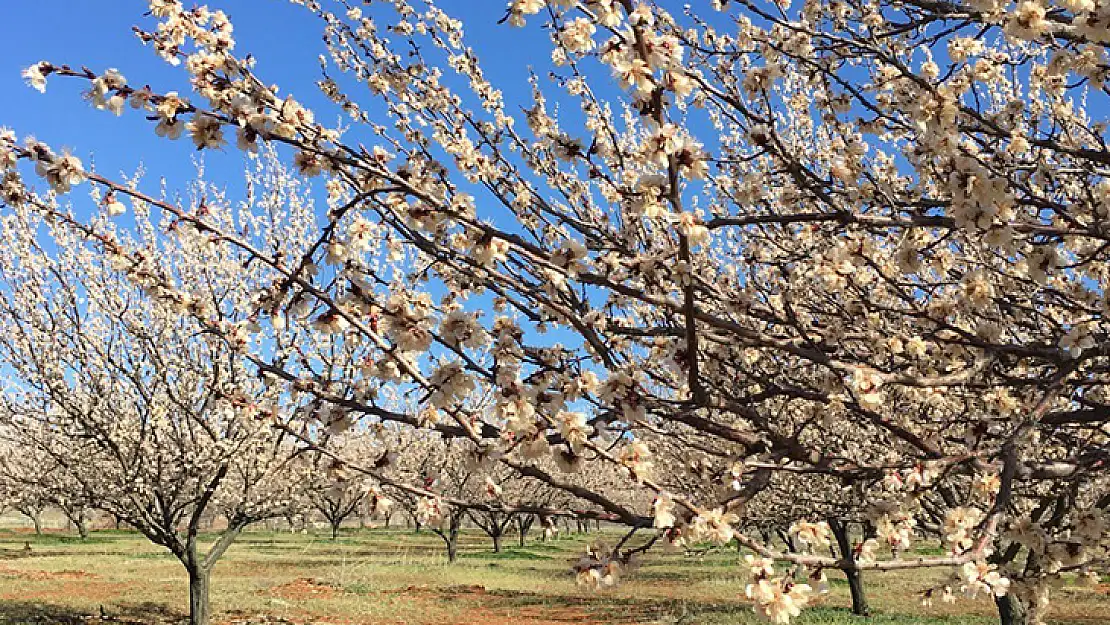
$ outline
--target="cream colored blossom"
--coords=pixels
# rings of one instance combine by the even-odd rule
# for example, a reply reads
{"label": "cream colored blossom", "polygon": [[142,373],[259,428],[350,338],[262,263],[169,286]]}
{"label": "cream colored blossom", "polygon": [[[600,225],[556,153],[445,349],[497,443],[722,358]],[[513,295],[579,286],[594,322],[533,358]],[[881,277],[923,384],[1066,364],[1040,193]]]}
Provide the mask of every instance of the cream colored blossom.
{"label": "cream colored blossom", "polygon": [[593,23],[587,18],[577,18],[568,22],[563,28],[560,34],[560,41],[571,53],[585,53],[595,48],[596,44],[592,38],[596,29]]}
{"label": "cream colored blossom", "polygon": [[41,93],[45,93],[46,85],[46,70],[50,67],[48,63],[41,62],[34,65],[30,66],[23,70],[22,75],[27,84]]}

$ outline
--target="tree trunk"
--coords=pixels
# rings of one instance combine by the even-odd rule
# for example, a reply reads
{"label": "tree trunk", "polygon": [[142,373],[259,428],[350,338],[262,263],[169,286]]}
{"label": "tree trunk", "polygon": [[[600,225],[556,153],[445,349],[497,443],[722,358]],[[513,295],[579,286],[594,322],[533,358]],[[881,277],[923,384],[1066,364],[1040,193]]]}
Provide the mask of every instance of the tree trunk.
{"label": "tree trunk", "polygon": [[389,529],[391,524],[392,513],[384,515],[384,527],[385,529]]}
{"label": "tree trunk", "polygon": [[457,541],[458,535],[457,531],[449,530],[446,541],[448,559],[449,563],[454,563],[457,559],[457,548],[458,544]]}
{"label": "tree trunk", "polygon": [[764,528],[759,530],[761,537],[763,541],[766,545],[773,545],[773,537],[767,529]]}
{"label": "tree trunk", "polygon": [[492,536],[494,553],[501,553],[501,548],[502,534],[496,531]]}
{"label": "tree trunk", "polygon": [[1011,593],[1004,596],[995,598],[995,602],[999,613],[999,621],[1001,625],[1027,625],[1029,622],[1028,611],[1020,598]]}
{"label": "tree trunk", "polygon": [[87,520],[82,517],[79,517],[73,521],[78,532],[80,539],[84,540],[89,537],[89,532]]}
{"label": "tree trunk", "polygon": [[458,539],[462,521],[462,516],[451,515],[449,522],[449,527],[445,536],[445,540],[447,544],[448,558],[449,563],[455,563],[458,553]]}
{"label": "tree trunk", "polygon": [[777,529],[776,531],[779,537],[783,542],[787,550],[791,553],[795,553],[796,551],[793,541],[789,534],[785,530]]}
{"label": "tree trunk", "polygon": [[845,570],[852,599],[853,610],[853,614],[860,616],[870,616],[870,609],[865,594],[861,572],[854,567],[849,570]]}
{"label": "tree trunk", "polygon": [[519,547],[526,547],[526,538],[531,524],[521,521],[518,518],[517,522],[519,537]]}
{"label": "tree trunk", "polygon": [[847,561],[848,565],[842,568],[847,578],[852,599],[853,613],[859,616],[868,616],[870,612],[864,591],[862,576],[860,571],[856,566],[853,546],[851,542],[848,523],[837,519],[829,519],[829,525],[836,540],[841,558]]}
{"label": "tree trunk", "polygon": [[36,536],[42,536],[42,528],[41,521],[39,515],[35,514],[29,514],[28,516],[30,517],[33,523]]}
{"label": "tree trunk", "polygon": [[330,521],[331,531],[331,540],[337,540],[340,530],[340,525],[342,521],[338,520],[339,521]]}
{"label": "tree trunk", "polygon": [[198,567],[194,567],[189,570],[190,613],[189,618],[189,625],[208,625],[210,620],[210,605],[209,601],[210,571],[204,570]]}

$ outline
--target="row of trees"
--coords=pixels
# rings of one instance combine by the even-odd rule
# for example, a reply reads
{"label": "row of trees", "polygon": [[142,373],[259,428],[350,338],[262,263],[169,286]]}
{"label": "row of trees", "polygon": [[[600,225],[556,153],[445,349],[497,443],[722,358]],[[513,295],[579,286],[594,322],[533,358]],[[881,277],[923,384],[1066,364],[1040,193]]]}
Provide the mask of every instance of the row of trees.
{"label": "row of trees", "polygon": [[[1102,108],[1110,31],[1097,2],[988,2],[719,0],[676,13],[670,3],[626,0],[513,0],[504,14],[476,6],[469,17],[544,31],[552,43],[527,93],[512,92],[486,73],[460,22],[428,0],[353,3],[295,0],[323,27],[326,53],[318,86],[348,122],[331,128],[295,94],[282,95],[237,47],[224,12],[155,0],[138,38],[187,74],[191,98],[131,83],[119,73],[41,61],[24,74],[40,90],[57,77],[82,83],[92,104],[119,114],[129,103],[169,140],[187,134],[198,150],[234,149],[263,152],[241,196],[202,180],[181,194],[153,193],[142,180],[110,178],[34,139],[0,136],[4,233],[2,336],[11,432],[76,469],[94,466],[122,517],[180,556],[194,582],[193,622],[205,623],[207,574],[237,528],[202,553],[188,536],[200,509],[216,501],[237,511],[235,528],[285,505],[288,490],[324,474],[357,473],[412,503],[450,546],[464,515],[494,526],[515,513],[606,519],[652,536],[583,558],[581,579],[609,584],[619,562],[659,542],[733,541],[754,552],[748,593],[758,613],[784,624],[810,602],[814,589],[793,574],[940,567],[954,571],[950,589],[996,597],[1003,623],[1037,622],[1059,578],[1106,569],[1110,472],[1107,327],[1107,149]],[[381,428],[374,452],[353,462],[332,447],[355,427]],[[915,527],[934,528],[949,552],[941,557],[907,555]],[[571,501],[536,502],[501,485],[513,477],[566,493]],[[435,432],[420,470],[395,465],[414,433]],[[790,549],[744,525],[763,518],[788,528]],[[85,184],[100,212],[76,211],[60,197]],[[871,524],[878,543],[844,541],[843,523]],[[457,468],[456,454],[485,471],[483,480]]]}
{"label": "row of trees", "polygon": [[[108,258],[86,244],[84,234],[22,210],[0,222],[0,234],[8,246],[0,265],[0,354],[13,379],[0,410],[2,502],[37,522],[46,508],[59,508],[85,536],[92,511],[104,512],[177,555],[189,576],[192,620],[206,623],[212,569],[244,527],[270,519],[322,515],[336,537],[341,523],[357,513],[388,518],[394,504],[421,525],[443,537],[450,561],[456,559],[458,534],[465,518],[489,533],[497,550],[511,520],[523,541],[535,514],[561,513],[550,504],[569,504],[573,499],[539,481],[485,471],[465,448],[432,431],[357,424],[347,411],[305,393],[288,393],[270,376],[253,374],[227,342],[180,319],[169,303],[158,297],[157,283],[137,284],[129,278],[125,258]],[[232,323],[250,324],[236,308],[253,290],[232,271],[220,270],[217,250],[201,237],[181,246],[160,245],[156,235],[163,226],[142,212],[134,216],[137,236],[128,243],[205,285],[185,305],[212,309]],[[283,218],[294,224],[314,219],[314,205],[288,170],[270,152],[254,164],[244,180],[260,197],[253,210],[283,211]],[[336,342],[320,367],[339,381],[360,361],[357,347]],[[425,505],[439,494],[461,501],[473,499],[485,502],[480,510],[442,503],[443,514]],[[501,509],[502,489],[530,506],[527,513]],[[201,171],[189,192],[199,194],[212,190]],[[212,543],[200,544],[201,532],[216,527]],[[374,458],[372,473],[358,465]],[[302,357],[294,346],[287,357]]]}
{"label": "row of trees", "polygon": [[[388,530],[400,515],[405,528],[436,533],[447,541],[447,553],[452,562],[457,554],[458,531],[463,523],[488,535],[493,552],[500,552],[505,538],[512,538],[522,548],[538,520],[545,530],[544,539],[559,532],[560,519],[569,532],[571,528],[566,519],[544,517],[528,513],[511,513],[492,508],[478,511],[464,510],[462,516],[427,525],[420,499],[400,490],[383,488],[357,473],[325,470],[301,476],[288,476],[300,485],[286,504],[256,523],[272,530],[307,531],[324,525],[333,540],[338,538],[343,527],[355,524],[362,530],[370,523]],[[0,468],[0,513],[10,510],[19,513],[32,523],[36,535],[43,535],[43,521],[48,512],[58,512],[83,540],[95,526],[114,526],[116,530],[129,527],[111,511],[115,509],[100,490],[89,491],[49,455],[35,455],[32,445],[14,446],[9,439]],[[504,496],[549,507],[559,500],[570,503],[564,492],[548,488],[541,482],[523,480],[514,475],[506,475],[504,481],[495,482],[461,455],[446,453],[457,461],[439,466],[440,455],[431,451],[444,443],[410,443],[411,453],[400,457],[400,465],[440,492],[456,496],[468,495],[471,489],[483,488],[490,502]],[[206,532],[235,523],[236,508],[216,504],[203,511],[199,531]],[[345,457],[365,451],[368,446],[347,441],[335,452]],[[574,528],[577,533],[590,532],[590,524],[579,521]],[[367,433],[344,437],[355,441],[372,438]]]}
{"label": "row of trees", "polygon": [[64,471],[51,464],[48,457],[35,453],[35,449],[18,449],[5,445],[0,452],[0,511],[11,509],[25,516],[32,522],[36,535],[41,535],[43,530],[42,523],[44,512],[50,509],[58,510],[77,531],[81,539],[88,537],[89,525],[94,508],[88,493],[68,477]]}
{"label": "row of trees", "polygon": [[[418,523],[444,537],[450,561],[456,558],[458,533],[465,514],[491,535],[498,550],[508,522],[522,515],[499,507],[503,487],[541,512],[560,495],[541,482],[508,479],[500,486],[476,466],[467,450],[428,430],[407,431],[392,427],[357,428],[345,411],[303,394],[288,394],[268,376],[254,375],[228,344],[180,319],[157,295],[157,285],[133,283],[119,258],[107,258],[86,244],[81,234],[22,210],[0,220],[0,236],[8,247],[0,264],[0,357],[14,380],[0,405],[0,503],[26,515],[37,524],[46,508],[59,508],[85,537],[93,510],[106,513],[176,555],[189,575],[192,621],[206,623],[212,570],[243,528],[269,519],[303,517],[318,511],[337,535],[341,524],[355,513],[389,516],[394,501]],[[212,308],[237,320],[236,304],[251,294],[234,273],[220,270],[209,242],[199,239],[182,246],[160,246],[154,236],[160,228],[141,213],[135,219],[139,238],[130,242],[205,285],[191,296],[189,305]],[[312,218],[312,202],[296,195],[295,180],[271,154],[246,176],[272,209],[280,202],[287,218]],[[458,498],[476,497],[484,487],[482,510],[451,506],[446,516],[427,511],[426,502],[437,494]],[[336,344],[337,355],[321,364],[341,375],[355,363],[356,353]],[[374,457],[375,479],[351,467]],[[200,534],[215,527],[211,544],[201,544]],[[200,176],[192,191],[208,188]],[[300,213],[289,208],[299,201],[305,202]]]}

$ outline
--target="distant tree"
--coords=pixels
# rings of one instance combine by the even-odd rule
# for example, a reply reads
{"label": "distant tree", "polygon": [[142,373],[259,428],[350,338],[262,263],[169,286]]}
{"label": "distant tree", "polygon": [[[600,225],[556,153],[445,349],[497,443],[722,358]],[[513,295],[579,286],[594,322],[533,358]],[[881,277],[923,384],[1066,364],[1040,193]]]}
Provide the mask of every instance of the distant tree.
{"label": "distant tree", "polygon": [[78,481],[61,465],[49,461],[39,467],[44,485],[48,493],[50,504],[62,513],[77,532],[79,537],[83,540],[89,537],[90,526],[96,511],[97,495]]}
{"label": "distant tree", "polygon": [[390,489],[395,497],[414,519],[418,531],[422,528],[429,529],[443,541],[448,561],[455,562],[458,556],[458,542],[463,525],[468,513],[467,507],[450,504],[445,498],[457,501],[471,501],[481,479],[468,463],[467,455],[461,446],[430,432],[407,438],[406,447],[398,456],[395,470],[404,484],[419,483],[422,492],[412,492],[408,489]]}
{"label": "distant tree", "polygon": [[[484,477],[475,487],[484,489],[486,498],[492,501],[504,499],[508,501],[536,503],[528,498],[524,487],[530,480],[502,467],[491,466]],[[494,553],[500,553],[504,537],[509,531],[514,521],[519,515],[515,513],[494,508],[486,509],[469,509],[467,513],[472,523],[491,539]],[[472,494],[468,493],[468,497],[476,500],[480,499],[480,494]]]}
{"label": "distant tree", "polygon": [[[77,446],[69,449],[75,456],[62,463],[42,449],[20,442],[50,436],[50,431],[44,430],[34,433],[22,432],[8,437],[0,420],[0,448],[5,449],[0,454],[0,484],[4,484],[13,493],[22,493],[20,499],[39,500],[48,507],[60,511],[77,532],[81,539],[88,538],[91,523],[97,508],[98,495],[87,488],[83,482],[75,479],[68,467],[94,461],[93,455],[78,459],[77,454],[85,453],[85,449]],[[30,514],[36,508],[28,502],[22,505]],[[33,519],[38,532],[41,524],[38,519]],[[32,423],[26,427],[41,427]]]}
{"label": "distant tree", "polygon": [[41,483],[39,472],[43,458],[32,449],[25,449],[8,442],[0,450],[0,497],[5,507],[13,509],[29,519],[32,523],[36,536],[42,536],[42,515],[51,506],[51,492]]}
{"label": "distant tree", "polygon": [[371,486],[364,475],[350,469],[348,464],[361,462],[376,453],[383,453],[373,442],[371,437],[364,433],[347,433],[326,443],[332,455],[319,458],[317,465],[312,472],[312,481],[307,489],[307,499],[313,509],[328,522],[333,540],[338,537],[342,524],[351,517],[361,515]]}

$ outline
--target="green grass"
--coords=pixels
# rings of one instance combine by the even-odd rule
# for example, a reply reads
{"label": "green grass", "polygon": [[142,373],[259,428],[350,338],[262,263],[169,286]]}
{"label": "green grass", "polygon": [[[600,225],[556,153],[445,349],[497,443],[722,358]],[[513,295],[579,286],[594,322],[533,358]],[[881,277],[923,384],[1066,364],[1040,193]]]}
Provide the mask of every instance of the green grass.
{"label": "green grass", "polygon": [[530,549],[512,548],[503,548],[501,552],[495,553],[474,552],[461,554],[462,558],[474,559],[499,560],[552,560],[552,555],[539,554]]}
{"label": "green grass", "polygon": [[[622,535],[610,531],[518,546],[513,535],[499,554],[485,535],[466,530],[460,538],[460,560],[447,564],[441,539],[431,533],[392,528],[388,530],[345,530],[340,537],[252,531],[244,533],[216,568],[211,596],[218,623],[266,615],[273,622],[362,624],[405,623],[411,625],[541,623],[567,623],[753,625],[761,623],[742,596],[747,576],[736,549],[716,549],[693,555],[661,548],[652,550],[623,575],[618,587],[597,592],[578,588],[569,569],[588,543],[614,544]],[[186,589],[183,569],[171,555],[131,531],[97,531],[86,542],[54,531],[39,538],[23,530],[0,529],[0,625],[30,623],[81,624],[83,615],[98,614],[101,607],[120,622],[140,624],[179,623],[185,606]],[[831,594],[795,622],[801,625],[984,625],[995,622],[994,605],[984,598],[922,609],[914,593],[941,580],[945,572],[929,570],[867,575],[865,584],[876,616],[864,621],[850,614],[847,586],[837,572],[830,572]],[[1050,625],[1100,625],[1110,622],[1110,598],[1103,592],[1069,588],[1057,592]],[[25,540],[33,548],[30,556],[22,553]],[[933,548],[922,544],[917,552]]]}
{"label": "green grass", "polygon": [[[32,545],[86,545],[109,544],[113,542],[113,536],[97,532],[84,539],[74,535],[47,533],[37,536],[30,535],[22,537]],[[133,537],[133,533],[125,534],[121,532],[114,537]]]}

